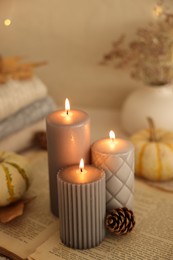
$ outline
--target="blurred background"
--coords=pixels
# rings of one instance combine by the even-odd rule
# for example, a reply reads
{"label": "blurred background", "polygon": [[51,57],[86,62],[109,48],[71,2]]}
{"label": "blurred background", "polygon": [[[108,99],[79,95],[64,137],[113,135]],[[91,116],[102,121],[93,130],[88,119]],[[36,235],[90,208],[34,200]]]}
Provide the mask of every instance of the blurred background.
{"label": "blurred background", "polygon": [[[158,2],[151,0],[144,1],[140,0],[75,0],[71,1],[67,0],[0,0],[0,53],[4,56],[14,56],[18,55],[23,57],[27,60],[38,61],[45,60],[49,64],[39,68],[36,72],[39,77],[48,87],[49,95],[53,97],[59,106],[64,106],[64,98],[68,97],[74,107],[101,107],[119,109],[127,95],[134,89],[138,87],[142,83],[132,80],[128,74],[121,70],[116,70],[112,67],[105,66],[101,66],[100,63],[104,55],[111,47],[112,42],[120,37],[120,35],[125,34],[128,40],[132,39],[137,29],[141,26],[145,26],[148,22],[158,20],[153,11]],[[172,1],[163,1],[170,5]]]}

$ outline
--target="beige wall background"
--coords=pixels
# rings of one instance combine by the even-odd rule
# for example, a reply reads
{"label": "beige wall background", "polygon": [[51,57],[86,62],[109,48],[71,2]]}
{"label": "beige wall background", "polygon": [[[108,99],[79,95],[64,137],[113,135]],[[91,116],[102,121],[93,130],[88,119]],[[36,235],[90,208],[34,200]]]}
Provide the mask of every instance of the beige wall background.
{"label": "beige wall background", "polygon": [[[140,83],[132,80],[126,72],[114,70],[113,68],[100,66],[99,63],[103,55],[110,49],[112,41],[116,39],[122,34],[126,34],[128,39],[132,38],[137,28],[156,18],[153,15],[153,9],[158,1],[152,0],[66,0],[0,0],[0,53],[3,55],[21,55],[32,61],[44,60],[48,61],[48,65],[35,71],[46,84],[49,90],[49,94],[54,97],[60,107],[64,104],[64,100],[67,96],[74,106],[83,107],[87,106],[92,107],[120,108],[124,99],[132,89],[140,86]],[[5,18],[10,18],[12,22],[10,26],[4,26],[3,22]],[[166,2],[171,5],[171,0]]]}

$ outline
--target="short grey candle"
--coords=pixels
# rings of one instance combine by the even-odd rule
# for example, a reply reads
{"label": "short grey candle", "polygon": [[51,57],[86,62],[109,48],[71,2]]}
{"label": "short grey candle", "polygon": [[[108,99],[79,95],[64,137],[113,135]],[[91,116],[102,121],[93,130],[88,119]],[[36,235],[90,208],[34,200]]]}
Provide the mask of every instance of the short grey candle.
{"label": "short grey candle", "polygon": [[61,170],[57,176],[58,186],[59,209],[60,225],[60,237],[63,243],[67,246],[77,249],[88,249],[96,246],[100,244],[104,238],[105,234],[104,222],[105,218],[106,206],[105,181],[105,175],[103,171],[96,168],[92,166],[87,165],[84,169],[79,169],[79,166],[72,166]]}
{"label": "short grey candle", "polygon": [[66,102],[66,106],[65,110],[60,110],[48,115],[46,122],[47,124],[47,138],[48,152],[49,174],[50,200],[51,204],[51,209],[53,213],[57,216],[59,216],[57,189],[57,183],[56,176],[59,169],[72,165],[77,164],[81,158],[84,158],[86,163],[89,163],[90,157],[90,120],[88,114],[82,111],[78,110],[70,110],[69,102]]}
{"label": "short grey candle", "polygon": [[110,130],[110,138],[104,139],[99,140],[94,143],[91,148],[92,158],[92,164],[99,168],[104,169],[106,176],[106,207],[108,211],[114,208],[122,207],[126,207],[133,210],[133,199],[134,187],[134,148],[131,142],[121,139],[115,138],[114,132]]}

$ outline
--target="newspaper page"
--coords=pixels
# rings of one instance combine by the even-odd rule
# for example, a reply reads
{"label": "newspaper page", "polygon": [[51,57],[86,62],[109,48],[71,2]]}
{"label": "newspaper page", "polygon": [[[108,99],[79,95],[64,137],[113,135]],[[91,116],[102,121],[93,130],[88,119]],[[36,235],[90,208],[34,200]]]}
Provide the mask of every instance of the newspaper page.
{"label": "newspaper page", "polygon": [[87,250],[77,250],[71,249],[63,245],[60,240],[58,231],[47,241],[44,244],[37,248],[36,252],[29,257],[30,260],[55,260],[62,259],[73,260],[110,259],[142,260],[155,259],[168,260],[172,259],[173,253],[173,195],[153,188],[137,180],[135,190],[135,209],[134,209],[136,220],[136,225],[133,231],[127,235],[118,237],[107,235],[101,245],[95,248]]}
{"label": "newspaper page", "polygon": [[47,152],[37,152],[28,155],[31,164],[32,178],[32,183],[27,195],[27,197],[31,197],[36,196],[36,198],[27,205],[23,216],[20,217],[10,223],[6,224],[0,224],[0,253],[13,258],[14,259],[26,259],[30,254],[34,252],[36,248],[40,245],[54,233],[58,228],[58,220],[50,212],[49,203],[49,199],[48,190],[49,192],[48,183],[47,156]]}

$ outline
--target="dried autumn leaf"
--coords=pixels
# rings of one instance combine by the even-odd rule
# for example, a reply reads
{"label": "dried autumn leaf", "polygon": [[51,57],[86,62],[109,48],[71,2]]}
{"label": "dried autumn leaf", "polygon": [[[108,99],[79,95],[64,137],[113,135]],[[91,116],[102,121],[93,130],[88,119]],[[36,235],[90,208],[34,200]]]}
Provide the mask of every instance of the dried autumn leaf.
{"label": "dried autumn leaf", "polygon": [[1,69],[3,73],[8,73],[14,71],[18,68],[19,64],[19,63],[22,59],[22,57],[1,57]]}
{"label": "dried autumn leaf", "polygon": [[19,68],[20,70],[24,69],[25,71],[25,69],[29,69],[41,66],[46,65],[47,65],[47,62],[46,61],[42,61],[42,62],[29,63],[23,64],[19,64]]}
{"label": "dried autumn leaf", "polygon": [[22,57],[4,57],[0,56],[0,83],[4,83],[8,81],[7,80],[11,78],[17,80],[22,80],[31,78],[33,75],[33,69],[47,64],[47,62],[45,61],[38,62],[32,63],[21,63]]}
{"label": "dried autumn leaf", "polygon": [[0,72],[0,84],[4,84],[7,80],[7,76],[5,74],[1,74]]}
{"label": "dried autumn leaf", "polygon": [[20,70],[15,72],[11,74],[12,79],[17,80],[23,80],[31,78],[33,74],[33,70],[31,69],[26,69],[24,70]]}
{"label": "dried autumn leaf", "polygon": [[3,223],[7,223],[19,216],[21,216],[23,214],[24,206],[24,202],[22,201],[18,202],[16,202],[16,203],[6,207],[0,209],[0,222]]}
{"label": "dried autumn leaf", "polygon": [[24,199],[17,202],[13,204],[11,204],[8,206],[0,208],[0,222],[4,224],[5,224],[22,215],[23,215],[25,205],[29,203],[34,199],[36,198],[34,197],[30,198],[24,200]]}

